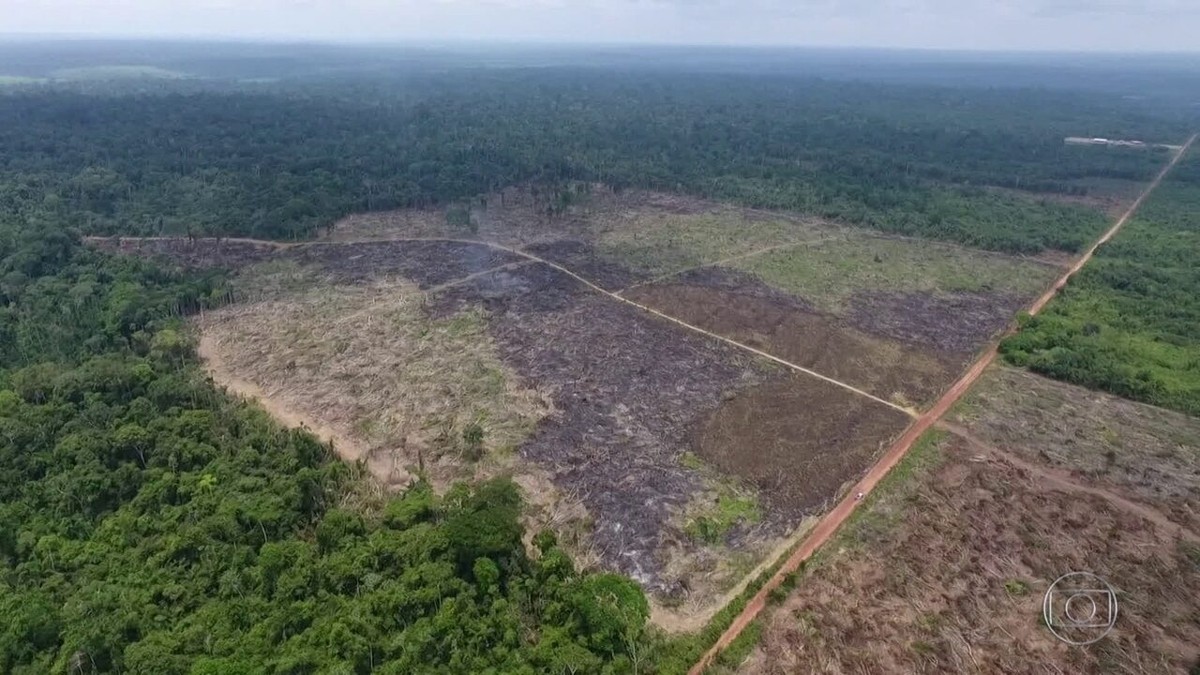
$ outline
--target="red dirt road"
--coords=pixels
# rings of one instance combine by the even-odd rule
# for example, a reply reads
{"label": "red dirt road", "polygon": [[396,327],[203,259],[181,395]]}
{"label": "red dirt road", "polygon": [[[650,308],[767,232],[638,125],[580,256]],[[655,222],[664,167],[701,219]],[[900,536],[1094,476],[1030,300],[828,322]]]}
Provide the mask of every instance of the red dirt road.
{"label": "red dirt road", "polygon": [[[729,646],[764,609],[769,594],[818,549],[827,542],[858,506],[857,493],[869,494],[891,469],[895,467],[922,435],[938,422],[978,379],[998,355],[999,342],[1015,329],[1011,328],[987,348],[959,380],[955,382],[931,408],[917,418],[862,479],[833,510],[824,516],[803,542],[754,596],[717,641],[690,671],[688,675],[701,675],[721,652]],[[1196,141],[1198,135],[1193,135],[1117,221],[1091,246],[1075,262],[1049,289],[1030,306],[1029,314],[1037,314],[1049,303],[1077,272],[1088,263],[1098,248],[1112,238],[1127,222]]]}

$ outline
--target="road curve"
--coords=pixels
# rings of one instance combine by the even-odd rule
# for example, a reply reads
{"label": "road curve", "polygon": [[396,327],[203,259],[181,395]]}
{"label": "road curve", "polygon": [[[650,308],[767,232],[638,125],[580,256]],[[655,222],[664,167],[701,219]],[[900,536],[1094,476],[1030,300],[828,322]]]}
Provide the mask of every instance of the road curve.
{"label": "road curve", "polygon": [[[1015,323],[984,351],[959,380],[955,382],[931,408],[917,418],[838,505],[821,519],[809,535],[755,595],[716,642],[689,671],[689,675],[701,675],[721,652],[728,647],[763,610],[770,593],[782,583],[785,577],[793,572],[819,548],[826,543],[860,503],[857,494],[869,494],[891,469],[899,463],[919,438],[947,412],[978,379],[997,356],[1000,341],[1015,331]],[[1114,224],[1097,239],[1053,285],[1029,307],[1029,314],[1037,314],[1049,303],[1077,272],[1089,262],[1098,248],[1116,235],[1196,141],[1198,135],[1193,135]]]}

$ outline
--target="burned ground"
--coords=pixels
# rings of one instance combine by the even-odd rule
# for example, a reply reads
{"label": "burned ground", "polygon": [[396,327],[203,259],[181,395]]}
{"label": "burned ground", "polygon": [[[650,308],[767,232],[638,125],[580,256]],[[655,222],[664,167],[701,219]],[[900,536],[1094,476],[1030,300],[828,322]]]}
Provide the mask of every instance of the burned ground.
{"label": "burned ground", "polygon": [[567,268],[600,287],[610,291],[616,291],[626,287],[649,279],[651,274],[628,267],[617,260],[599,253],[592,244],[583,241],[565,239],[526,246],[525,250],[539,257]]}
{"label": "burned ground", "polygon": [[480,243],[448,241],[394,241],[390,242],[368,242],[327,245],[318,244],[298,246],[284,252],[285,258],[306,265],[313,265],[325,272],[337,283],[355,283],[378,277],[402,277],[412,281],[422,288],[428,288],[496,267],[523,261],[524,257]]}
{"label": "burned ground", "polygon": [[569,206],[556,203],[556,193],[531,186],[509,188],[471,202],[442,209],[412,209],[350,216],[334,226],[326,239],[333,241],[352,241],[367,238],[430,238],[478,239],[525,250],[569,268],[608,290],[617,290],[631,283],[770,247],[837,236],[844,228],[813,218],[741,208],[688,196],[633,190],[616,192],[601,185],[575,184]]}
{"label": "burned ground", "polygon": [[1058,267],[1031,260],[965,249],[957,246],[858,232],[849,232],[806,245],[773,250],[733,262],[732,266],[870,335],[938,355],[956,371],[1011,321],[1014,314],[1034,299],[1062,272]]}
{"label": "burned ground", "polygon": [[973,354],[992,337],[1009,325],[1016,313],[1027,305],[1030,298],[1014,294],[962,292],[948,293],[939,296],[920,292],[877,292],[857,293],[850,299],[847,321],[855,327],[870,334],[896,340],[911,345],[922,346],[938,353],[966,358]]}
{"label": "burned ground", "polygon": [[[1200,662],[1200,624],[1196,620],[1196,598],[1200,596],[1200,534],[1180,507],[1194,514],[1198,441],[1196,422],[1162,411],[1004,369],[993,369],[954,415],[967,429],[937,432],[923,440],[798,579],[794,592],[767,615],[760,644],[741,669],[745,673],[1043,672],[1185,672]],[[1121,610],[1114,631],[1094,645],[1082,649],[1059,642],[1040,622],[1043,594],[1060,574],[1088,570],[1107,580],[1117,591]]]}
{"label": "burned ground", "polygon": [[625,289],[622,295],[785,360],[816,371],[903,406],[931,402],[975,354],[1008,325],[1014,315],[1054,278],[1055,268],[1042,263],[944,245],[843,230],[819,239],[769,247],[715,266],[701,267]]}
{"label": "burned ground", "polygon": [[[866,303],[884,295],[855,296],[855,289],[892,284],[910,269],[930,278],[974,284],[957,257],[931,270],[906,244],[897,247],[901,268],[879,267],[846,283],[833,267],[817,273],[840,284],[829,294],[810,297],[783,283],[767,283],[757,270],[705,265],[833,244],[838,252],[853,232],[813,221],[652,194],[600,195],[589,205],[551,216],[525,195],[509,193],[503,205],[474,206],[469,225],[450,225],[445,214],[405,212],[401,221],[373,220],[375,232],[411,240],[317,242],[259,246],[244,242],[148,242],[145,250],[190,265],[226,266],[246,280],[265,268],[258,295],[234,295],[263,305],[230,311],[221,344],[275,345],[279,358],[227,355],[264,391],[290,396],[316,418],[341,410],[341,431],[358,435],[372,458],[380,447],[405,449],[405,469],[414,473],[413,448],[436,448],[440,458],[462,454],[462,431],[477,418],[495,428],[487,434],[489,454],[511,449],[509,467],[524,484],[553,485],[564,502],[577,506],[566,539],[589,548],[603,565],[635,577],[657,597],[692,611],[726,591],[805,517],[815,515],[863,472],[909,419],[903,413],[607,297],[571,275],[502,247],[519,247],[634,301],[906,406],[931,400],[952,377],[963,356],[948,354],[948,337],[931,331],[887,335],[887,322],[902,322],[915,301],[898,295],[873,310]],[[466,335],[486,344],[470,368],[426,367],[455,355],[428,356]],[[468,392],[469,411],[442,406],[437,393]],[[375,419],[382,396],[406,404],[405,412]],[[294,297],[314,278],[341,294]],[[784,256],[771,263],[786,279],[808,281]],[[506,374],[482,389],[466,381],[474,371]],[[408,378],[442,379],[451,372],[459,384],[438,390]],[[318,382],[321,361],[339,364],[337,381]],[[421,428],[414,410],[433,409],[437,428]],[[328,402],[307,392],[322,388],[353,400]],[[889,243],[878,249],[854,248],[854,255],[893,256]],[[385,298],[389,284],[405,286],[406,301]],[[384,310],[410,327],[399,331],[376,313]],[[323,312],[320,326],[301,318],[310,306]],[[1002,279],[993,264],[980,284]],[[799,258],[830,266],[820,252]],[[338,316],[338,297],[355,316]],[[471,474],[443,466],[446,478]],[[522,402],[522,412],[504,416],[514,401]],[[431,240],[429,236],[497,242]],[[341,331],[352,320],[370,324]],[[397,351],[385,355],[391,334]]]}
{"label": "burned ground", "polygon": [[903,405],[932,399],[953,375],[952,364],[942,360],[937,353],[873,337],[835,317],[812,310],[803,302],[757,282],[743,283],[742,277],[730,277],[726,271],[712,268],[680,278],[690,283],[660,283],[631,289],[624,296],[710,331],[736,340],[788,361],[866,390],[880,397]]}
{"label": "burned ground", "polygon": [[579,282],[546,266],[537,265],[485,275],[436,295],[430,302],[435,311],[459,311],[463,306],[480,305],[489,310],[490,332],[505,362],[523,378],[550,392],[556,409],[520,448],[521,456],[548,469],[561,489],[578,497],[597,522],[591,537],[603,560],[658,592],[675,593],[678,581],[660,576],[665,563],[656,554],[667,538],[680,538],[681,533],[667,531],[670,520],[703,485],[697,472],[680,462],[689,445],[690,429],[739,390],[765,380],[773,368],[751,360],[738,350],[702,336],[683,332],[667,322],[583,288]]}
{"label": "burned ground", "polygon": [[[551,413],[514,446],[521,460],[546,472],[563,495],[584,507],[591,522],[586,543],[606,566],[632,575],[660,597],[692,600],[722,591],[758,559],[715,572],[710,548],[729,546],[738,556],[771,548],[779,536],[834,497],[845,482],[864,470],[905,416],[815,379],[797,378],[780,366],[607,297],[560,270],[483,244],[437,241],[296,244],[268,252],[269,262],[243,268],[237,279],[248,302],[209,318],[210,343],[237,352],[222,355],[264,391],[356,440],[369,453],[415,473],[422,447],[427,458],[457,453],[457,439],[473,413],[440,407],[432,389],[414,381],[401,392],[397,385],[419,375],[438,379],[427,349],[452,344],[467,326],[481,325],[504,371],[512,373],[508,400],[530,401],[530,390],[546,398]],[[823,334],[822,319],[789,295],[731,271],[699,269],[683,277],[708,280],[730,295],[714,300],[718,316],[756,328],[757,312],[769,317],[781,307],[812,317],[795,344],[809,346],[818,337],[824,347],[804,362],[840,376],[848,354],[853,373],[876,373],[880,352],[894,365],[900,356],[843,327]],[[613,289],[644,278],[581,243],[534,246],[534,252],[562,262]],[[506,403],[476,395],[470,407],[497,424]],[[196,260],[196,243],[179,241],[153,251]],[[421,429],[413,410],[436,410],[437,429]],[[787,485],[779,478],[805,466],[804,479]],[[513,433],[489,433],[489,440],[509,444]],[[384,297],[390,284],[403,291],[404,299]],[[446,478],[465,473],[426,464]],[[691,526],[704,519],[717,524],[698,533]],[[392,316],[404,316],[405,327],[389,326]],[[670,301],[663,309],[679,316],[681,307]],[[847,353],[844,343],[855,339],[860,351]],[[691,580],[698,568],[710,586]],[[405,408],[394,412],[380,394]],[[464,380],[454,391],[476,391]],[[339,317],[339,303],[355,316]],[[780,335],[797,328],[784,321]],[[392,338],[397,353],[383,353]],[[327,371],[338,377],[321,384]],[[370,366],[387,363],[384,374]],[[236,264],[250,262],[239,252]]]}

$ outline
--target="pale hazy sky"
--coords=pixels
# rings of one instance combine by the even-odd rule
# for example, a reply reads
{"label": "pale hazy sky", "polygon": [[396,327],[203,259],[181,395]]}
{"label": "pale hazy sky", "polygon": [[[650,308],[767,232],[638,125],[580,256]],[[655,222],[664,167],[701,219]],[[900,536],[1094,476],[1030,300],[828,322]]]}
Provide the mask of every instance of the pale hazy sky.
{"label": "pale hazy sky", "polygon": [[1200,51],[1200,0],[0,0],[0,33],[66,33],[75,35],[308,39],[343,41],[467,40],[848,46],[1135,51]]}

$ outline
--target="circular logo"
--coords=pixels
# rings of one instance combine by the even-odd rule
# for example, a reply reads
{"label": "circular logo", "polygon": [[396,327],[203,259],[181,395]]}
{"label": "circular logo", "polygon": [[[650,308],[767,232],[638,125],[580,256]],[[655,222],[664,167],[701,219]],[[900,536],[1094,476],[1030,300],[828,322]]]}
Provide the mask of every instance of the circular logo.
{"label": "circular logo", "polygon": [[1118,613],[1118,605],[1116,593],[1106,581],[1095,575],[1087,572],[1074,572],[1063,575],[1054,582],[1045,595],[1043,605],[1043,618],[1050,631],[1059,639],[1069,644],[1081,646],[1094,643],[1106,636],[1114,627]]}

